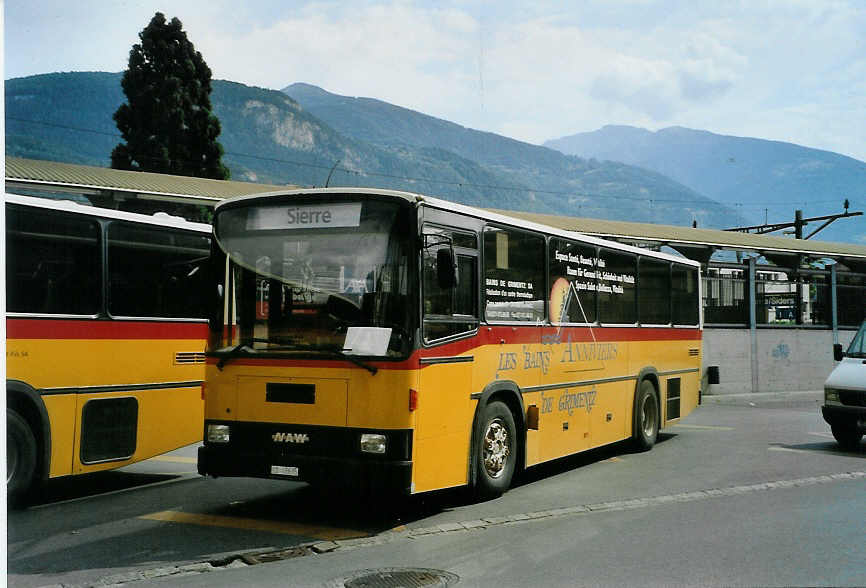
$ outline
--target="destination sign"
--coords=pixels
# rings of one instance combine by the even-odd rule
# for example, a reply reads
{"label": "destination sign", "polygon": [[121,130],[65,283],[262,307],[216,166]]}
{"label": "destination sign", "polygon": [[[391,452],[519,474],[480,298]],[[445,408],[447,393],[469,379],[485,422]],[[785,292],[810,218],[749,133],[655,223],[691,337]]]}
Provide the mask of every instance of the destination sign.
{"label": "destination sign", "polygon": [[285,205],[261,207],[251,210],[247,220],[247,230],[271,230],[325,228],[356,227],[360,225],[361,203],[336,203],[324,205],[292,206]]}

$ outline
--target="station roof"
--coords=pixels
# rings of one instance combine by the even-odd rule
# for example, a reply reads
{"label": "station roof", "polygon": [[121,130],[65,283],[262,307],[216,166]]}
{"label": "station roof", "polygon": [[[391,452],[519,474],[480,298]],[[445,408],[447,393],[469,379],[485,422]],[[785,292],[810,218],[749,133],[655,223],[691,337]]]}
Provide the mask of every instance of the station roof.
{"label": "station roof", "polygon": [[801,255],[812,258],[829,258],[848,261],[852,266],[866,264],[866,246],[844,243],[797,239],[778,236],[752,234],[740,232],[666,225],[563,216],[511,211],[499,211],[504,214],[535,222],[582,233],[646,246],[667,245],[687,256],[706,262],[703,255],[711,255],[714,250],[746,251],[759,253],[772,260]]}
{"label": "station roof", "polygon": [[293,188],[297,186],[264,184],[249,182],[217,180],[146,172],[118,170],[109,168],[19,158],[7,156],[5,160],[6,184],[26,185],[29,189],[39,186],[58,188],[63,191],[88,195],[103,192],[121,192],[159,197],[164,200],[172,200],[214,205],[218,201],[231,197]]}
{"label": "station roof", "polygon": [[[554,227],[647,247],[669,246],[687,257],[707,263],[713,252],[720,250],[755,252],[780,265],[795,266],[800,258],[832,258],[857,271],[866,271],[866,246],[813,240],[798,240],[791,238],[698,228],[498,210],[502,214]],[[212,205],[226,198],[298,188],[298,186],[265,184],[250,182],[217,180],[143,172],[117,170],[108,168],[20,158],[7,156],[5,172],[7,187],[13,186],[87,194],[123,193],[135,197]]]}

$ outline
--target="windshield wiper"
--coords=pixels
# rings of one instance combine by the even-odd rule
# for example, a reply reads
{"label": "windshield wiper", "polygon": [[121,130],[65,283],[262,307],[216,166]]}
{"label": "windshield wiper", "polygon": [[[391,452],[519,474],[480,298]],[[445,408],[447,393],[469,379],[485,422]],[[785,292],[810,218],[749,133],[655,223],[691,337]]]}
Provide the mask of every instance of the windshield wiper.
{"label": "windshield wiper", "polygon": [[335,356],[339,357],[367,370],[374,375],[378,372],[378,368],[367,363],[352,355],[347,353],[340,348],[335,346],[294,345],[290,347],[293,350],[323,352],[329,353]]}
{"label": "windshield wiper", "polygon": [[252,349],[249,346],[250,341],[243,341],[238,344],[225,351],[216,352],[221,357],[215,366],[221,371],[229,360],[236,356],[241,349],[245,348]]}
{"label": "windshield wiper", "polygon": [[307,345],[292,343],[292,339],[282,338],[265,339],[263,338],[252,338],[243,341],[228,350],[217,352],[221,358],[217,364],[217,368],[221,370],[232,358],[237,357],[239,351],[246,348],[252,351],[257,351],[249,345],[256,342],[266,343],[279,346],[269,350],[324,352],[348,361],[368,371],[374,376],[379,369],[350,354],[345,353],[342,349],[335,346],[321,346]]}
{"label": "windshield wiper", "polygon": [[252,351],[257,351],[250,344],[258,342],[263,343],[284,345],[292,340],[287,338],[279,339],[275,338],[271,339],[259,338],[251,338],[242,341],[238,344],[225,351],[216,352],[221,358],[216,365],[219,370],[222,370],[225,365],[233,358],[237,356],[239,351],[246,348]]}

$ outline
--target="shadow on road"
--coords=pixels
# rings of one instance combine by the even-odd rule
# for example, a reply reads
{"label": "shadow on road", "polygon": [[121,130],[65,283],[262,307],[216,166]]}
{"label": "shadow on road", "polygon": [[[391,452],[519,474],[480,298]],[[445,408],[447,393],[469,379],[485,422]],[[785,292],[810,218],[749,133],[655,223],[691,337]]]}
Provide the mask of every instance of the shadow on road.
{"label": "shadow on road", "polygon": [[819,453],[849,457],[857,457],[866,458],[866,443],[861,443],[856,450],[844,449],[835,442],[812,442],[814,443],[792,444],[772,444],[771,449],[778,451],[804,452]]}
{"label": "shadow on road", "polygon": [[88,497],[160,483],[179,478],[179,475],[165,474],[150,474],[116,471],[107,471],[45,481],[35,487],[24,506],[32,507]]}
{"label": "shadow on road", "polygon": [[[348,530],[364,537],[403,527],[477,501],[467,488],[450,489],[408,497],[362,495],[340,490],[326,490],[304,484],[245,479],[211,479],[114,471],[59,481],[45,486],[37,498],[40,505],[9,517],[8,571],[21,579],[36,574],[59,577],[100,569],[114,570],[217,559],[222,555],[290,548],[317,540],[322,529]],[[515,479],[515,487],[531,484],[568,471],[632,453],[629,443],[619,443],[533,467]],[[189,518],[179,522],[151,515],[175,511]],[[661,432],[656,443],[663,444],[677,435]],[[107,496],[103,494],[128,488],[135,491]],[[176,478],[179,484],[158,484]],[[32,576],[33,581],[42,581],[47,576]],[[79,497],[85,500],[62,504]]]}

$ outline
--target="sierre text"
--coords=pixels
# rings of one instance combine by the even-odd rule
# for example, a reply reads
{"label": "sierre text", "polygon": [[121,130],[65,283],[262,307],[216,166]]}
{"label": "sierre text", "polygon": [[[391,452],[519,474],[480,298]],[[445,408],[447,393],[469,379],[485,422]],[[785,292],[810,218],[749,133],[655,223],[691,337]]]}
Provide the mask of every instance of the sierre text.
{"label": "sierre text", "polygon": [[290,224],[317,224],[321,223],[326,224],[332,222],[332,215],[330,210],[307,210],[296,208],[294,209],[287,209],[287,219]]}

